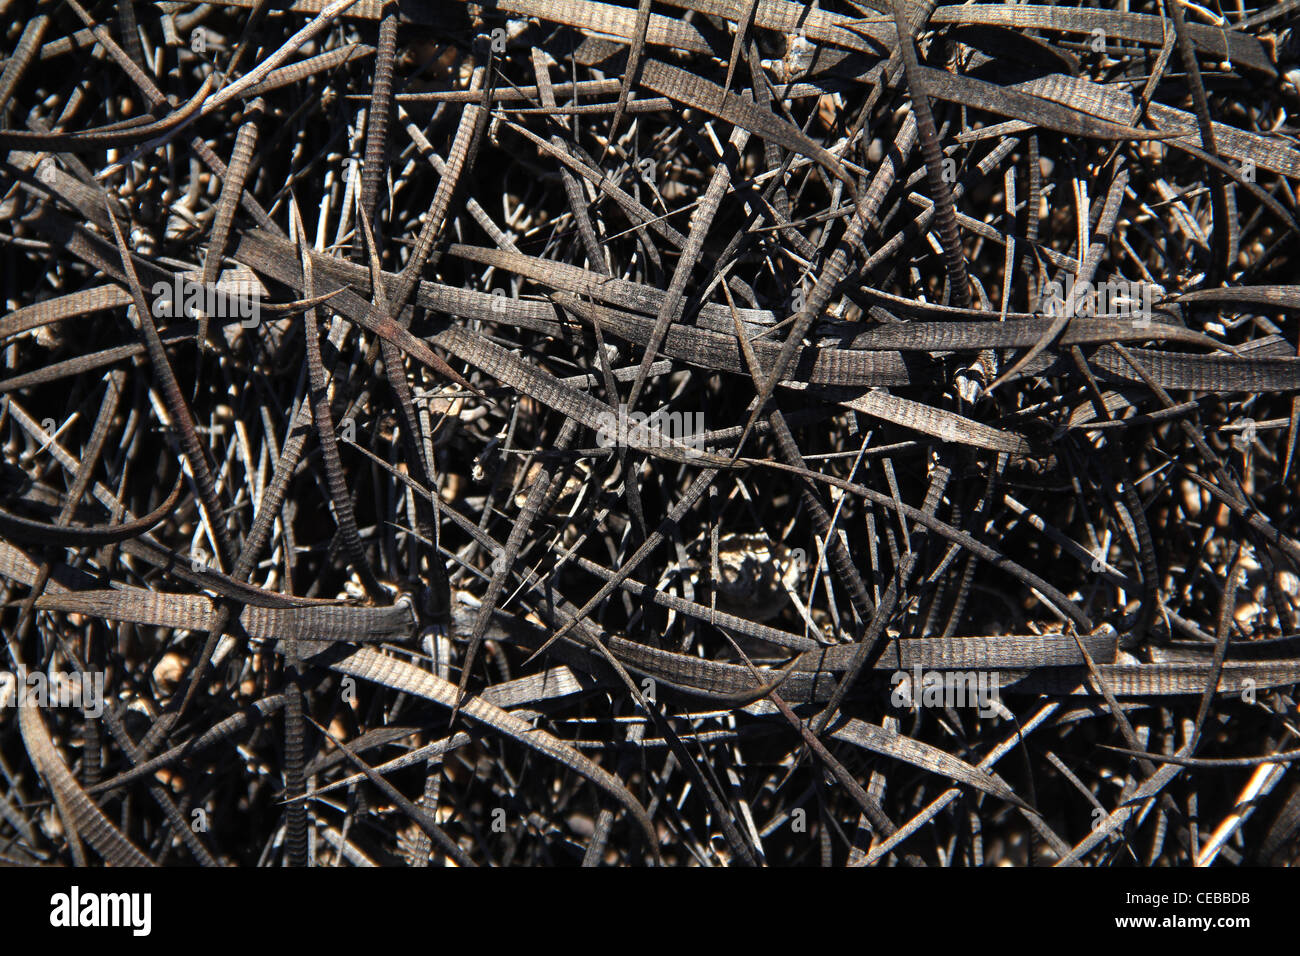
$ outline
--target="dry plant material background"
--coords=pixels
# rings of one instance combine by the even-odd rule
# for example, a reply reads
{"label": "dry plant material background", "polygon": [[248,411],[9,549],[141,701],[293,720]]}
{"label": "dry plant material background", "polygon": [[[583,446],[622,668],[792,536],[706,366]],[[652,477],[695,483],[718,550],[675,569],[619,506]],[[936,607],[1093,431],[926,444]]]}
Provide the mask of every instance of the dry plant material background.
{"label": "dry plant material background", "polygon": [[[0,130],[3,279],[0,534],[5,671],[104,674],[105,708],[9,706],[0,711],[0,862],[132,865],[1218,865],[1294,863],[1300,830],[1298,425],[1300,5],[1131,3],[1122,10],[1037,4],[750,0],[106,3],[1,1]],[[897,671],[967,675],[996,691],[994,707],[898,705]],[[160,310],[158,285],[210,292],[190,313]],[[611,444],[606,425],[622,411],[632,425]],[[1084,287],[1125,290],[1086,307]]]}

